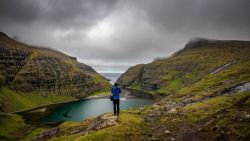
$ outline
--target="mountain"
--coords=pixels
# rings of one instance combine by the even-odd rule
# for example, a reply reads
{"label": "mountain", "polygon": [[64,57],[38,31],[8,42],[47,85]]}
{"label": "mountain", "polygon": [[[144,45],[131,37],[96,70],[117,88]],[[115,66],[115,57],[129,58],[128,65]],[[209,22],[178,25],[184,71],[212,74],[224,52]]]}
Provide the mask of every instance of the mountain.
{"label": "mountain", "polygon": [[4,112],[8,112],[36,106],[42,104],[46,104],[56,102],[61,102],[66,100],[70,100],[81,97],[85,97],[96,91],[108,90],[110,86],[109,82],[88,65],[77,62],[76,58],[67,55],[55,50],[43,47],[35,47],[17,41],[9,37],[5,33],[0,33],[0,104],[0,110]]}
{"label": "mountain", "polygon": [[[140,90],[155,94],[162,94],[166,95],[177,91],[184,87],[191,86],[196,83],[204,79],[204,77],[209,76],[213,74],[215,75],[220,72],[231,68],[237,65],[246,65],[245,63],[249,61],[250,51],[250,41],[227,41],[209,40],[197,38],[192,40],[185,45],[185,48],[175,53],[169,58],[158,59],[148,64],[144,64],[134,66],[128,69],[125,73],[121,75],[117,82],[121,84],[122,86]],[[235,81],[227,85],[236,83]],[[234,77],[229,79],[235,79]],[[241,82],[239,79],[237,82]]]}

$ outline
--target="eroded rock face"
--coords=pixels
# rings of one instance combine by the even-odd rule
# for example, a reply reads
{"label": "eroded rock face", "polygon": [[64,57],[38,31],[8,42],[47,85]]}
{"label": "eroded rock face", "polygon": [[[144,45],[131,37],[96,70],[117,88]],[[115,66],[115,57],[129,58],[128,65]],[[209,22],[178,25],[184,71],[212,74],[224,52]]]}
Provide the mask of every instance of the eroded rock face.
{"label": "eroded rock face", "polygon": [[7,86],[16,91],[28,92],[35,91],[40,91],[44,92],[45,97],[48,93],[52,92],[59,95],[67,95],[77,97],[83,97],[97,90],[108,89],[109,84],[107,80],[106,80],[93,70],[91,67],[76,61],[76,58],[72,57],[51,49],[37,47],[37,48],[26,45],[16,41],[12,39],[7,36],[0,36],[0,86]]}
{"label": "eroded rock face", "polygon": [[1,74],[0,72],[1,85],[8,84],[10,84],[13,80],[18,71],[23,67],[26,62],[25,59],[29,56],[30,52],[26,52],[21,50],[16,50],[10,49],[1,45],[0,48],[0,66]]}
{"label": "eroded rock face", "polygon": [[17,73],[14,80],[11,83],[12,89],[19,91],[25,91],[44,90],[53,91],[59,94],[76,96],[83,96],[98,88],[98,85],[91,90],[91,85],[95,86],[92,76],[80,71],[74,70],[73,65],[65,63],[62,59],[55,57],[51,57],[39,56],[28,60],[22,68],[22,70]]}

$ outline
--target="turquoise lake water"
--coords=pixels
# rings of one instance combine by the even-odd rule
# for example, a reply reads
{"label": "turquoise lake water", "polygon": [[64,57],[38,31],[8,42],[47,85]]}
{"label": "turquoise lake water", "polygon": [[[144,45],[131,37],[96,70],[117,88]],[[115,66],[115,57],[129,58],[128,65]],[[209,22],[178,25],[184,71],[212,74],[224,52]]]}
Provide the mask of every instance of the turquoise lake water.
{"label": "turquoise lake water", "polygon": [[[50,122],[69,121],[80,121],[93,116],[98,116],[102,114],[103,113],[109,112],[113,112],[113,102],[108,99],[84,99],[79,101],[67,103],[63,104],[65,105],[60,106],[53,110],[53,112],[46,117],[41,120],[44,122]],[[152,104],[152,101],[145,99],[139,99],[136,98],[132,99],[128,99],[120,100],[120,109],[125,109],[137,107],[143,107],[143,106]]]}

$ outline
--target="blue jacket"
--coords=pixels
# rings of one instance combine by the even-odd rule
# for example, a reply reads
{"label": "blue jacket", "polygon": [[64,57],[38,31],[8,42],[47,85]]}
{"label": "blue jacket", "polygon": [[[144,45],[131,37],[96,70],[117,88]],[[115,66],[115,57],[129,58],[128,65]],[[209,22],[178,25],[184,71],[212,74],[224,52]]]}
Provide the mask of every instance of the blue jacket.
{"label": "blue jacket", "polygon": [[115,86],[113,86],[111,90],[113,99],[119,99],[120,97],[121,89],[119,87]]}

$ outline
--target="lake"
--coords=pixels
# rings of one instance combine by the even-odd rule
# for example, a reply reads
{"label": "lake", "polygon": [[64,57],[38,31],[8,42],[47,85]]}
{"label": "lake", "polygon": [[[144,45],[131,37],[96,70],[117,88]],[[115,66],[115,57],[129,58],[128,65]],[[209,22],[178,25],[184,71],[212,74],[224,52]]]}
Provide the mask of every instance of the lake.
{"label": "lake", "polygon": [[[63,104],[63,105],[58,107],[52,111],[49,115],[42,119],[43,122],[50,122],[69,121],[81,121],[89,117],[102,115],[100,114],[107,112],[113,112],[113,102],[108,99],[85,99],[77,101]],[[153,103],[151,100],[134,98],[135,99],[130,99],[120,100],[120,109],[125,109],[138,107],[142,107],[146,105],[149,105]]]}
{"label": "lake", "polygon": [[[84,99],[77,101],[66,103],[56,108],[47,116],[42,119],[43,122],[49,122],[70,121],[81,121],[87,118],[94,116],[98,116],[104,113],[109,112],[113,112],[113,105],[112,101],[109,100],[111,99],[106,99],[102,98],[104,99]],[[143,99],[135,98],[131,99],[121,98],[120,103],[120,108],[121,110],[125,109],[142,107],[153,103],[154,102],[148,99]],[[110,79],[110,83],[113,84],[121,74],[122,73],[102,73],[100,74],[109,79]]]}

